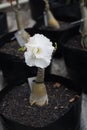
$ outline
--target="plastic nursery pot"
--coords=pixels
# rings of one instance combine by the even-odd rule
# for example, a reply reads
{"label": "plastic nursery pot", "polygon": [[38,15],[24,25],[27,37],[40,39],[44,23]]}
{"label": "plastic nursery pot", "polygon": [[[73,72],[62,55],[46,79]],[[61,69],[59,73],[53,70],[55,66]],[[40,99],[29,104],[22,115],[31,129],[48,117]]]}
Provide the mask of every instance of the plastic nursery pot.
{"label": "plastic nursery pot", "polygon": [[55,46],[55,42],[57,45],[57,49],[54,54],[53,57],[58,58],[62,56],[62,44],[64,44],[64,43],[68,38],[69,36],[73,35],[73,32],[77,33],[79,29],[79,25],[81,24],[77,23],[79,24],[73,24],[69,22],[63,21],[59,21],[60,25],[60,28],[59,29],[55,29],[48,27],[44,26],[44,24],[42,24],[38,26],[38,22],[34,27],[37,33],[43,34],[47,37],[52,41],[54,46]]}
{"label": "plastic nursery pot", "polygon": [[[41,107],[34,106],[30,106],[29,103],[29,98],[27,102],[27,99],[29,95],[29,86],[27,91],[26,86],[24,83],[22,87],[23,89],[23,94],[21,90],[21,95],[22,93],[24,97],[20,98],[19,96],[18,100],[20,101],[16,101],[17,95],[16,96],[16,97],[11,95],[14,95],[10,92],[16,93],[15,92],[17,88],[17,92],[19,93],[21,85],[21,84],[18,86],[14,86],[14,88],[9,90],[9,85],[7,91],[6,89],[1,92],[0,97],[0,112],[5,124],[4,126],[9,130],[22,130],[41,129],[49,129],[47,128],[58,130],[58,129],[63,130],[79,130],[80,126],[80,122],[81,104],[81,92],[76,90],[76,88],[72,82],[70,81],[72,80],[67,80],[64,78],[59,78],[59,77],[54,75],[46,74],[45,80],[45,84],[46,82],[50,83],[50,80],[52,84],[56,83],[58,85],[59,82],[62,86],[58,88],[57,87],[59,86],[52,87],[54,86],[50,86],[53,88],[48,89],[48,94],[50,93],[49,90],[52,91],[51,95],[49,95],[49,98],[52,96],[52,99],[56,94],[56,99],[54,98],[54,100],[49,99],[49,105]],[[12,99],[13,104],[12,107],[14,106],[14,103],[16,103],[16,105],[12,110],[8,108],[9,106],[9,101],[6,101],[6,99]],[[11,115],[7,115],[6,111],[4,111],[3,106],[5,100],[5,107],[5,108],[10,110],[9,111],[8,113]],[[52,102],[53,105],[55,101],[57,103],[51,108],[50,106]],[[55,114],[52,115],[52,113],[49,114],[48,110],[49,111],[51,112],[51,109]],[[28,112],[31,108],[32,111],[29,116]],[[50,119],[51,117],[49,124],[47,121],[48,116]],[[70,92],[72,96],[69,98],[68,92]],[[68,98],[68,102],[67,101],[64,105],[64,101],[67,100]],[[19,120],[18,116],[21,115],[22,116]],[[4,96],[9,95],[7,94],[12,94],[8,96],[8,98]],[[24,102],[25,102],[25,107],[24,105],[22,108],[23,103]],[[21,106],[23,111],[23,113],[21,113],[21,112]],[[29,120],[28,124],[26,124],[26,120],[27,121]],[[65,92],[67,97],[64,96],[64,94]],[[44,117],[42,115],[46,116],[46,118],[42,118]],[[70,104],[67,106],[69,107],[66,107],[69,102]],[[33,115],[34,117],[35,120],[33,120]],[[57,92],[55,95],[53,94],[56,92]],[[15,114],[18,112],[20,114]],[[34,125],[34,121],[36,122]],[[63,103],[62,104],[62,105],[59,104]],[[12,115],[12,117],[9,116]],[[22,120],[26,119],[25,120],[25,121]],[[24,116],[26,115],[27,117]],[[16,117],[17,115],[17,118],[14,117]],[[40,122],[37,121],[39,120]],[[24,89],[25,87],[25,91]],[[26,110],[27,108],[27,112]],[[31,121],[31,125],[30,123]],[[76,95],[73,95],[74,94]],[[11,96],[13,97],[10,97]]]}
{"label": "plastic nursery pot", "polygon": [[[17,41],[14,39],[14,33],[15,33],[15,31],[14,32],[7,33],[5,34],[0,38],[0,49],[3,48],[4,51],[3,51],[2,52],[0,51],[0,66],[1,66],[1,69],[3,73],[3,76],[4,76],[5,80],[5,82],[9,84],[12,85],[12,84],[15,84],[15,81],[21,82],[20,81],[23,82],[25,79],[26,78],[26,72],[28,68],[26,65],[24,61],[24,58],[23,55],[21,55],[22,57],[20,57],[20,53],[19,54],[16,53],[18,52],[18,49],[16,50],[16,48],[15,47],[18,46],[18,43],[17,42],[14,44],[14,41]],[[27,31],[30,31],[31,35],[33,35],[33,29],[30,29],[29,30],[27,29]],[[13,43],[11,47],[11,43]],[[12,39],[14,39],[13,41]],[[17,51],[17,52],[14,51]],[[14,46],[13,45],[14,44]],[[15,75],[17,75],[15,76]],[[5,49],[5,50],[4,49]],[[17,55],[16,54],[17,54]]]}
{"label": "plastic nursery pot", "polygon": [[[16,39],[15,36],[16,31],[12,31],[14,32],[10,32],[3,35],[0,39],[0,56],[2,57],[3,55],[3,59],[0,60],[3,61],[5,60],[5,55],[6,57],[7,60],[12,60],[17,61],[15,60],[19,61],[23,61],[24,59],[22,52],[18,50],[20,48],[19,44],[18,44]],[[26,31],[29,32],[29,33],[31,36],[35,34],[35,32],[34,28],[27,28]]]}
{"label": "plastic nursery pot", "polygon": [[82,86],[83,92],[87,93],[87,59],[86,61],[87,57],[87,50],[82,48],[81,43],[81,36],[79,32],[78,34],[70,38],[63,46],[63,54],[67,69],[70,76],[78,85],[81,89]]}
{"label": "plastic nursery pot", "polygon": [[[49,0],[50,8],[53,13],[55,17],[55,18],[63,20],[64,19],[66,19],[66,21],[72,21],[79,20],[81,17],[80,8],[79,6],[79,2],[73,2],[70,4],[65,4],[65,1],[59,0]],[[43,14],[44,8],[45,6],[44,1],[36,0],[29,0],[29,4],[31,9],[31,13],[34,20],[38,22],[38,19],[40,22],[42,18],[43,20]]]}
{"label": "plastic nursery pot", "polygon": [[[10,63],[10,61],[19,62],[24,62],[24,57],[21,51],[17,50],[20,48],[19,44],[18,44],[16,39],[15,36],[16,31],[12,31],[14,32],[10,32],[3,35],[0,39],[0,61],[3,62],[7,61],[5,62],[9,61]],[[31,36],[35,34],[35,32],[33,28],[27,28],[26,31],[29,32],[29,33]]]}
{"label": "plastic nursery pot", "polygon": [[51,9],[54,15],[57,19],[61,19],[61,20],[65,19],[67,21],[72,21],[70,22],[78,20],[82,17],[81,16],[79,2],[75,2],[77,3],[65,4],[59,5],[55,3],[54,5],[51,5]]}
{"label": "plastic nursery pot", "polygon": [[0,12],[0,36],[1,36],[6,33],[8,32],[7,17],[5,12]]}

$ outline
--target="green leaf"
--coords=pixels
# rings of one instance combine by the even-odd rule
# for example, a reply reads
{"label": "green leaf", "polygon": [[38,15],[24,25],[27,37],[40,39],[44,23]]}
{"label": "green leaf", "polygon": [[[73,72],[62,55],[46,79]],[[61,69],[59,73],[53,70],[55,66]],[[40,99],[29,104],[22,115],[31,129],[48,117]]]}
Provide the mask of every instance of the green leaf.
{"label": "green leaf", "polygon": [[26,47],[24,46],[22,47],[17,50],[24,52],[26,49]]}

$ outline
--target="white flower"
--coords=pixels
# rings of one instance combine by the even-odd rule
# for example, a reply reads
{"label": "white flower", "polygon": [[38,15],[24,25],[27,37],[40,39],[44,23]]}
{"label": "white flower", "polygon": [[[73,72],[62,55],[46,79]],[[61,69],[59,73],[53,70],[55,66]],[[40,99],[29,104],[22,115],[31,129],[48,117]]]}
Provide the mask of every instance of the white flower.
{"label": "white flower", "polygon": [[25,61],[28,66],[34,66],[38,67],[43,68],[47,67],[50,63],[51,61],[52,55],[54,48],[52,45],[52,43],[48,38],[41,34],[36,34],[32,37],[30,37],[29,42],[25,44],[26,50],[24,54],[25,58]]}

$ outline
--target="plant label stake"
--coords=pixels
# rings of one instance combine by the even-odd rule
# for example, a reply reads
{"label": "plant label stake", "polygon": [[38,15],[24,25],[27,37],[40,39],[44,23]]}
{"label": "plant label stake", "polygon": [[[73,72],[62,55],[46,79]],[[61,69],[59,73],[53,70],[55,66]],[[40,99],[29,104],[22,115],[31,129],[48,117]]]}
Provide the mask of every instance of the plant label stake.
{"label": "plant label stake", "polygon": [[32,78],[28,78],[28,82],[30,86],[31,91],[32,89],[32,85],[34,81],[36,78],[37,77],[30,77]]}
{"label": "plant label stake", "polygon": [[28,41],[25,39],[29,39],[27,38],[29,37],[27,32],[23,29],[21,30],[16,32],[15,35],[16,38],[18,43],[21,47],[25,45],[24,44]]}
{"label": "plant label stake", "polygon": [[48,24],[46,11],[44,11],[44,24],[47,28]]}

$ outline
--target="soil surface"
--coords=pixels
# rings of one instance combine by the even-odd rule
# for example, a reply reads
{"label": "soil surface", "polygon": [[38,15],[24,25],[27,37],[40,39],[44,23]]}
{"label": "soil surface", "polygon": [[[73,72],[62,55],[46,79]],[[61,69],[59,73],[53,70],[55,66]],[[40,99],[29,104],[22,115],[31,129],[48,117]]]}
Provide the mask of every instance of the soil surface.
{"label": "soil surface", "polygon": [[20,47],[16,40],[12,41],[11,41],[7,43],[6,43],[1,47],[0,48],[0,52],[7,54],[12,54],[10,55],[17,56],[19,58],[24,60],[24,52],[20,51],[19,50]]}
{"label": "soil surface", "polygon": [[87,49],[83,48],[81,44],[81,35],[79,34],[71,38],[70,39],[65,45],[66,46],[68,46],[70,48],[82,50],[87,50]]}
{"label": "soil surface", "polygon": [[8,119],[12,119],[10,120],[16,121],[27,126],[39,127],[43,127],[46,126],[51,123],[54,122],[60,118],[66,113],[67,113],[74,104],[79,98],[79,97],[76,92],[70,90],[63,85],[61,85],[57,82],[46,82],[46,84],[48,95],[49,101],[48,105],[41,107],[33,105],[34,106],[30,106],[29,102],[29,98],[30,92],[29,85],[26,83],[23,84],[15,87],[6,94],[2,100],[0,104],[0,113],[6,117]]}

